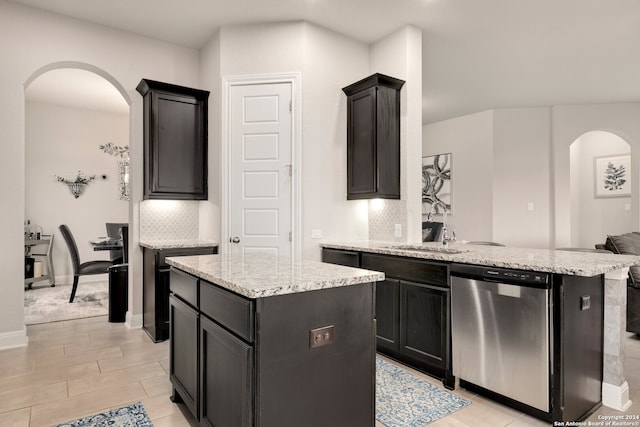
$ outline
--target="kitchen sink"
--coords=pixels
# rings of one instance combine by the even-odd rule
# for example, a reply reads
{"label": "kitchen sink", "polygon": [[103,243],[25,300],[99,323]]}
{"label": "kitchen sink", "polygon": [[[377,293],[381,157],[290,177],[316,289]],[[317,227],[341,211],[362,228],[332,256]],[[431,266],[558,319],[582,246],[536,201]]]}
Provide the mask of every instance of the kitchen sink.
{"label": "kitchen sink", "polygon": [[389,249],[393,249],[411,251],[424,252],[435,253],[452,254],[456,254],[470,252],[470,249],[465,249],[449,247],[441,246],[434,246],[412,245],[388,245],[383,248]]}

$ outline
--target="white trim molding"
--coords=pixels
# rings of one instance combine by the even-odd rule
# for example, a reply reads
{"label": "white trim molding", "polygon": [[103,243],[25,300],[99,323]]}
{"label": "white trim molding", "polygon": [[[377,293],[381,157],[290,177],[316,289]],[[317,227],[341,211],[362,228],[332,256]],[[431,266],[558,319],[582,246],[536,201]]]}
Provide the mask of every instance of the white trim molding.
{"label": "white trim molding", "polygon": [[126,313],[126,320],[125,324],[128,329],[138,329],[142,328],[143,324],[143,318],[142,314],[134,315],[131,314],[131,310]]}
{"label": "white trim molding", "polygon": [[27,335],[27,329],[25,325],[22,330],[0,333],[0,350],[5,350],[15,348],[24,347],[28,346],[29,339]]}
{"label": "white trim molding", "polygon": [[621,385],[617,386],[607,383],[602,383],[602,404],[607,407],[623,412],[630,408],[633,402],[629,398],[629,387],[627,381],[624,381]]}
{"label": "white trim molding", "polygon": [[222,119],[221,168],[221,206],[226,207],[221,210],[221,253],[229,253],[230,197],[229,193],[230,151],[230,120],[229,107],[231,103],[231,87],[236,86],[256,84],[285,83],[290,83],[292,92],[292,176],[292,202],[291,206],[292,234],[292,250],[291,257],[299,259],[302,253],[301,194],[302,134],[302,76],[300,72],[265,74],[230,76],[223,76],[222,88],[223,92]]}

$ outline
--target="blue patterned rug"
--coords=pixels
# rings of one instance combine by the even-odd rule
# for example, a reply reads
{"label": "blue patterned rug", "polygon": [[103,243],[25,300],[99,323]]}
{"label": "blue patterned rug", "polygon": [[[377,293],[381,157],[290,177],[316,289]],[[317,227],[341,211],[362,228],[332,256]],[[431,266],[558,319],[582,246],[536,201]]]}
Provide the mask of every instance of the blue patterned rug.
{"label": "blue patterned rug", "polygon": [[56,427],[153,427],[152,423],[143,407],[142,403],[138,402],[131,405],[95,415],[90,416],[73,421],[57,425]]}
{"label": "blue patterned rug", "polygon": [[467,400],[456,396],[425,381],[396,366],[377,358],[376,363],[376,419],[388,427],[421,427],[450,414],[470,404]]}

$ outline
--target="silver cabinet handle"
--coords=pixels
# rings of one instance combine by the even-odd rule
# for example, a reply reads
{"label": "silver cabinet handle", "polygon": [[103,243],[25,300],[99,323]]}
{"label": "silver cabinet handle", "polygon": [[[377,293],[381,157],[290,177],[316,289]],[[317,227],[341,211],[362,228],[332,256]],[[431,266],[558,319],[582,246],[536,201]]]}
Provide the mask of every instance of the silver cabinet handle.
{"label": "silver cabinet handle", "polygon": [[236,244],[240,242],[240,238],[236,236],[237,237],[230,238],[230,242],[235,243],[236,243]]}

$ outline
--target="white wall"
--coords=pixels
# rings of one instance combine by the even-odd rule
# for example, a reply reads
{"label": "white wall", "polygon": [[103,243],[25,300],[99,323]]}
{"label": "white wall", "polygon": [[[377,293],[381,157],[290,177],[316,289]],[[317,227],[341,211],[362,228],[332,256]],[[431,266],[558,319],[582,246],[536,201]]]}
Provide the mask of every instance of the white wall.
{"label": "white wall", "polygon": [[493,172],[494,168],[493,147],[493,111],[486,111],[424,126],[423,131],[423,148],[422,157],[445,153],[452,153],[452,206],[453,214],[448,216],[448,226],[450,231],[455,229],[458,240],[493,240]]}
{"label": "white wall", "polygon": [[[296,142],[301,152],[301,162],[297,171],[301,173],[302,213],[301,223],[302,235],[302,257],[310,259],[320,259],[319,240],[310,239],[311,229],[321,229],[325,240],[362,240],[367,238],[366,201],[346,201],[346,98],[340,88],[369,75],[369,51],[367,45],[317,26],[302,22],[224,27],[203,50],[203,84],[215,92],[221,78],[246,75],[289,73],[301,73],[302,106],[301,129],[302,140]],[[218,130],[210,127],[210,159],[217,161],[221,151],[222,137]],[[213,197],[207,209],[212,220],[220,218],[220,202]],[[213,117],[214,123],[221,117],[224,100],[214,106],[219,115]],[[210,177],[215,166],[210,163]],[[211,102],[217,104],[219,97]]]}
{"label": "white wall", "polygon": [[[386,200],[371,204],[369,210],[369,238],[375,240],[397,240],[413,242],[421,242],[421,190],[422,122],[422,31],[414,27],[407,25],[371,45],[370,74],[381,73],[406,81],[401,90],[400,126],[401,200]],[[402,225],[402,237],[398,239],[394,236],[394,224]]]}
{"label": "white wall", "polygon": [[[583,134],[592,131],[607,131],[622,137],[631,147],[633,172],[640,170],[640,103],[570,105],[539,108],[498,109],[461,117],[425,126],[423,133],[423,156],[453,152],[453,192],[454,214],[450,221],[451,227],[456,229],[459,240],[493,240],[512,246],[549,248],[592,245],[572,239],[572,234],[579,233],[585,225],[571,224],[571,205],[576,196],[570,192],[571,185],[570,172],[572,165],[570,158],[570,145]],[[631,226],[624,225],[630,231],[638,229],[640,215],[638,191],[640,173],[632,172]],[[533,211],[528,210],[528,203],[533,203]]]}
{"label": "white wall", "polygon": [[[551,240],[555,247],[566,247],[572,244],[570,176],[570,145],[583,134],[592,131],[607,131],[622,137],[631,147],[632,171],[640,171],[640,103],[620,103],[614,104],[573,105],[556,106],[552,107],[552,133],[551,137],[552,147],[552,202],[553,210],[552,215],[553,231]],[[639,200],[640,174],[633,172],[631,185],[632,191],[631,203],[632,221],[632,231],[638,231],[640,224],[640,209]]]}
{"label": "white wall", "polygon": [[631,206],[631,197],[594,198],[594,159],[599,156],[626,154],[630,152],[630,145],[615,134],[599,131],[593,131],[580,136],[571,146],[571,222],[572,226],[571,245],[575,247],[594,248],[595,244],[605,242],[607,235],[616,235],[638,230],[633,225]]}
{"label": "white wall", "polygon": [[[6,66],[0,67],[0,92],[3,98],[0,104],[0,145],[4,153],[0,161],[0,196],[3,206],[3,219],[0,223],[0,232],[4,243],[0,248],[0,273],[3,298],[0,302],[0,348],[17,345],[25,345],[27,341],[24,325],[23,298],[23,222],[25,218],[25,103],[24,89],[32,79],[48,69],[64,65],[87,69],[96,72],[114,83],[131,105],[130,130],[132,203],[130,207],[132,218],[132,247],[136,248],[138,243],[137,226],[137,205],[142,197],[142,98],[134,89],[142,77],[196,87],[199,76],[198,51],[48,13],[19,5],[2,1],[0,5],[0,39],[12,41],[0,44],[0,56]],[[141,314],[141,253],[134,251],[130,263],[130,306],[133,316]]]}
{"label": "white wall", "polygon": [[[99,145],[111,142],[117,145],[127,145],[129,136],[129,115],[108,113],[29,101],[26,106],[26,178],[25,215],[32,223],[42,227],[46,234],[54,234],[53,260],[57,284],[72,283],[73,273],[69,252],[57,226],[67,224],[74,235],[82,262],[109,258],[109,252],[93,251],[87,242],[101,236],[106,236],[105,222],[128,222],[128,202],[118,199],[117,157],[109,155],[99,149]],[[82,195],[76,200],[65,184],[56,181],[56,175],[73,179],[79,170],[88,176],[96,174],[96,179],[89,184]],[[81,276],[81,282],[99,279],[106,280],[105,276]],[[100,179],[102,174],[107,175],[107,180]]]}
{"label": "white wall", "polygon": [[549,248],[551,228],[550,222],[551,202],[549,197],[551,172],[550,157],[550,108],[519,108],[517,109],[494,109],[493,160],[493,216],[493,240],[511,246],[542,248]]}

